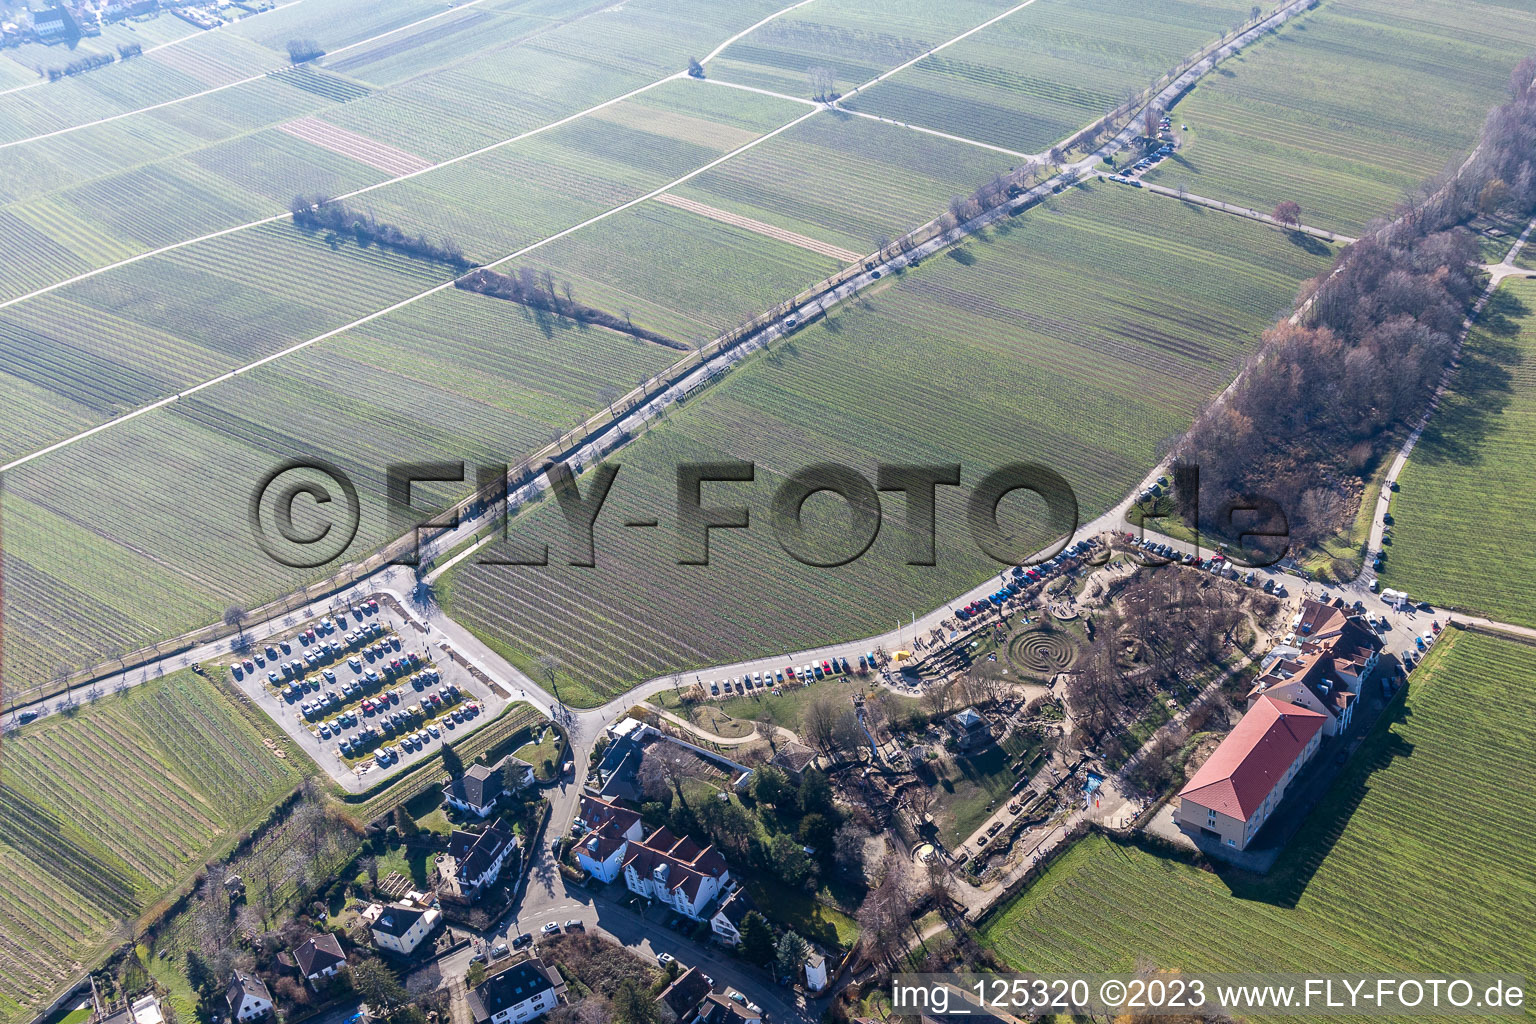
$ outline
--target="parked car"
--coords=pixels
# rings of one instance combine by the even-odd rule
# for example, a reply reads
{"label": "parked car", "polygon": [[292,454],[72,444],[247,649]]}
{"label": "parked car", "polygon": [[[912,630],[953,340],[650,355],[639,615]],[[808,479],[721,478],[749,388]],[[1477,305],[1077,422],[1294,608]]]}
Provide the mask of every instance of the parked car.
{"label": "parked car", "polygon": [[545,935],[555,934],[560,932],[560,926],[555,922],[552,921],[545,924],[541,929],[541,933]]}

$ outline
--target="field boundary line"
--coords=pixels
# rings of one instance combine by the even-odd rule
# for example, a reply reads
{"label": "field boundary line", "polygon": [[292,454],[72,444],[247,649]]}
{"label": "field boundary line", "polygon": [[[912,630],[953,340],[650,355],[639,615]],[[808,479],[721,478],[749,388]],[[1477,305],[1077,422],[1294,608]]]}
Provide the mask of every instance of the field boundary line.
{"label": "field boundary line", "polygon": [[[291,64],[279,65],[261,73],[194,93],[75,125],[21,139],[0,143],[0,150],[44,140],[171,106],[258,81],[291,68],[303,66]],[[323,57],[331,57],[443,17],[481,4],[486,0],[465,0],[457,5],[378,35],[366,38],[326,53]]]}
{"label": "field boundary line", "polygon": [[[367,185],[331,198],[342,201],[443,168],[517,143],[567,124],[613,105],[627,100],[671,81],[689,77],[685,71],[678,71],[559,119],[465,153],[436,162],[428,166]],[[74,283],[89,279],[99,274],[201,242],[211,240],[239,231],[291,218],[291,213],[287,211],[241,224],[227,227],[192,238],[176,242],[104,265],[0,302],[0,311]],[[462,10],[485,0],[467,0],[451,10]],[[777,13],[781,14],[815,0],[801,0]],[[777,16],[776,14],[760,22],[755,28]],[[20,143],[0,144],[1,149]],[[742,32],[732,39],[738,39],[747,33]],[[794,97],[782,96],[778,98],[794,100]],[[797,101],[819,106],[811,101]],[[413,26],[402,26],[397,32]]]}
{"label": "field boundary line", "polygon": [[[444,168],[555,129],[605,108],[625,101],[675,79],[687,76],[682,72],[678,72],[549,123],[469,152],[332,197],[332,201],[343,201]],[[280,213],[173,243],[119,260],[53,283],[25,294],[0,301],[1,310],[106,272],[193,245],[259,226],[291,219],[291,211]]]}
{"label": "field boundary line", "polygon": [[708,84],[741,90],[806,105],[819,107],[825,105],[817,101],[726,80],[706,77],[702,78],[695,78],[689,76],[691,80],[703,82]]}
{"label": "field boundary line", "polygon": [[924,134],[1026,160],[1040,160],[1043,154],[1029,154],[958,135],[919,126],[871,113],[842,107],[837,100],[830,105],[838,112],[876,121]]}
{"label": "field boundary line", "polygon": [[[201,38],[219,30],[249,21],[260,16],[289,8],[306,0],[288,0],[288,2],[246,16],[231,22],[226,22],[211,30],[193,31],[187,35],[142,49],[138,56],[146,56],[164,49],[175,46],[196,38]],[[41,77],[37,80],[0,91],[0,96],[7,95],[54,83],[47,79]],[[112,63],[122,63],[122,58]]]}
{"label": "field boundary line", "polygon": [[864,256],[830,243],[709,205],[672,194],[663,194],[656,197],[658,202],[728,225],[739,228],[822,255],[849,263],[859,262]]}
{"label": "field boundary line", "polygon": [[710,51],[706,56],[700,59],[700,64],[706,64],[736,42],[772,21],[792,11],[817,1],[815,0],[797,0],[797,2],[771,13],[756,23],[730,37]]}
{"label": "field boundary line", "polygon": [[851,97],[868,88],[971,36],[1009,17],[1015,13],[1033,4],[1037,0],[1023,0],[1023,2],[960,34],[931,48],[923,53],[891,69],[860,85],[856,86],[847,94],[838,99]]}
{"label": "field boundary line", "polygon": [[[227,381],[404,308],[430,296],[455,287],[457,278],[446,281],[328,331],[196,384],[21,457],[0,467],[0,474],[15,469],[32,461],[213,386]],[[483,269],[490,269],[527,254],[557,240],[633,207],[695,177],[798,124],[819,112],[819,107],[653,190],[528,245],[496,260],[482,265]],[[285,214],[267,221],[283,219],[292,215]],[[232,228],[220,233],[226,234],[239,228]]]}
{"label": "field boundary line", "polygon": [[[1153,194],[1172,198],[1240,218],[1253,220],[1286,230],[1294,230],[1327,241],[1348,245],[1358,242],[1359,238],[1304,224],[1282,224],[1271,215],[1263,213],[1257,210],[1179,190],[1158,184],[1135,179],[1139,182],[1139,187]],[[1115,176],[1109,173],[1099,172],[1094,175],[1101,180],[1109,181]]]}

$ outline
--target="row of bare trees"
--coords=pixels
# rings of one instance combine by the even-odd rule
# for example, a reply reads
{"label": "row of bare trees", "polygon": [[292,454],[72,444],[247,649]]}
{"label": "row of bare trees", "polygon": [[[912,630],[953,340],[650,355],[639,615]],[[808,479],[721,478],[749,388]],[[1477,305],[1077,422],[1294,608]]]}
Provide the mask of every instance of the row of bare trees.
{"label": "row of bare trees", "polygon": [[[1401,429],[1419,415],[1454,350],[1465,315],[1482,289],[1478,240],[1460,224],[1475,215],[1526,218],[1536,207],[1536,170],[1532,170],[1536,134],[1536,59],[1535,55],[1522,62],[1512,75],[1509,100],[1488,115],[1476,153],[1457,169],[1428,182],[1407,196],[1390,222],[1381,222],[1338,257],[1330,271],[1302,289],[1305,313],[1294,324],[1288,316],[1270,329],[1231,393],[1200,415],[1175,454],[1200,468],[1203,509],[1216,510],[1228,496],[1259,493],[1280,503],[1293,541],[1305,546],[1334,533],[1348,516],[1348,493]],[[1299,208],[1283,203],[1274,213],[1277,220],[1299,225]],[[1213,519],[1201,525],[1219,534],[1222,524]]]}

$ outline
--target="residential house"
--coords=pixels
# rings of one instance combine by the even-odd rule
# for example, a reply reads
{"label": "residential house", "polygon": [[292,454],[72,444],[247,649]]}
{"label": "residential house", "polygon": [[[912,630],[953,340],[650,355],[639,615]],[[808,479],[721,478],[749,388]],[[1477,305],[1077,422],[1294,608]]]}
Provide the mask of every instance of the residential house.
{"label": "residential house", "polygon": [[467,1002],[476,1024],[522,1024],[553,1010],[558,1004],[565,990],[564,982],[556,969],[545,965],[537,956],[511,962],[487,977],[482,984],[468,991]]}
{"label": "residential house", "polygon": [[985,719],[973,708],[967,708],[946,718],[946,724],[957,745],[962,751],[974,749],[990,743],[992,738],[990,728]]}
{"label": "residential house", "polygon": [[251,1021],[260,1019],[272,1012],[273,1000],[267,987],[259,978],[239,970],[234,970],[225,995],[231,1019],[238,1021]]}
{"label": "residential house", "polygon": [[1187,832],[1208,838],[1238,851],[1246,848],[1279,804],[1290,782],[1319,748],[1326,715],[1310,709],[1262,695],[1179,793],[1180,803],[1174,819]]}
{"label": "residential house", "polygon": [[335,976],[347,963],[336,935],[327,932],[312,936],[292,951],[294,958],[300,972],[312,986],[316,986],[324,980]]}
{"label": "residential house", "polygon": [[[526,788],[534,783],[532,766],[517,758],[509,755],[493,765],[476,764],[467,769],[459,778],[444,779],[443,798],[445,804],[482,819],[489,815],[502,794]],[[510,791],[505,788],[506,768],[511,765],[518,784],[515,789]]]}
{"label": "residential house", "polygon": [[518,845],[517,838],[498,820],[480,832],[456,829],[450,835],[448,852],[437,861],[443,892],[464,900],[476,900],[485,889],[499,879],[504,863]]}
{"label": "residential house", "polygon": [[640,815],[636,812],[600,798],[583,795],[575,825],[587,830],[576,846],[577,862],[581,868],[604,883],[611,883],[617,879],[627,847],[628,842],[640,839],[643,833]]}
{"label": "residential house", "polygon": [[33,30],[40,42],[49,44],[80,38],[81,28],[72,12],[64,6],[57,5],[34,13],[32,18]]}
{"label": "residential house", "polygon": [[404,903],[383,905],[370,925],[374,942],[380,948],[404,956],[410,956],[427,936],[436,929],[442,918],[441,911],[435,907],[426,907]]}
{"label": "residential house", "polygon": [[1249,708],[1264,694],[1324,714],[1324,734],[1331,736],[1348,731],[1366,679],[1378,663],[1383,642],[1359,618],[1333,606],[1317,601],[1306,601],[1296,619],[1296,644],[1276,648],[1266,657],[1260,676],[1247,696]]}
{"label": "residential house", "polygon": [[754,903],[744,888],[738,887],[722,901],[711,919],[712,932],[716,941],[728,946],[735,946],[740,943],[742,923],[747,915],[756,908]]}
{"label": "residential house", "polygon": [[691,1021],[680,1020],[679,1024],[762,1024],[763,1019],[761,1011],[750,1008],[723,995],[711,993],[699,1004]]}
{"label": "residential house", "polygon": [[703,909],[724,891],[731,878],[724,858],[713,845],[700,846],[689,837],[675,837],[664,826],[642,840],[629,841],[622,866],[626,887],[639,895],[665,903],[681,914],[695,920],[703,920]]}
{"label": "residential house", "polygon": [[691,1019],[700,1003],[712,991],[712,984],[697,967],[689,967],[659,994],[655,1001],[668,1007],[679,1022]]}

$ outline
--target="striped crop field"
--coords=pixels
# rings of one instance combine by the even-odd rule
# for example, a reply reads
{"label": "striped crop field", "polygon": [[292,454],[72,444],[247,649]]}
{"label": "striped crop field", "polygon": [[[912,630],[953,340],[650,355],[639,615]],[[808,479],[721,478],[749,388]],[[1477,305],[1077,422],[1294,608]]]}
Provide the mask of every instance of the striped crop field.
{"label": "striped crop field", "polygon": [[1509,75],[1536,39],[1536,11],[1526,4],[1453,0],[1429,0],[1406,7],[1391,0],[1326,0],[1318,7],[1224,65],[1224,72],[1204,79],[1174,108],[1175,127],[1188,124],[1179,152],[1147,176],[1166,185],[1186,184],[1191,192],[1268,211],[1281,200],[1298,202],[1304,222],[1357,236],[1371,218],[1386,216],[1403,195],[1471,151],[1489,109],[1504,100]]}
{"label": "striped crop field", "polygon": [[1467,340],[1451,385],[1406,464],[1390,507],[1395,520],[1381,576],[1383,585],[1406,590],[1417,599],[1523,625],[1536,627],[1536,550],[1521,539],[1530,537],[1532,508],[1536,508],[1536,481],[1530,469],[1536,462],[1536,281],[1506,278]]}
{"label": "striped crop field", "polygon": [[[800,564],[781,551],[765,516],[774,488],[787,472],[827,459],[872,472],[876,462],[962,462],[968,487],[988,469],[1015,460],[1039,461],[1061,472],[1076,489],[1084,521],[1115,502],[1155,459],[1162,440],[1184,427],[1201,402],[1224,386],[1301,280],[1322,270],[1327,262],[1269,229],[1174,203],[1149,202],[1127,190],[1077,189],[883,285],[826,323],[816,322],[687,402],[615,459],[622,467],[597,528],[598,568],[576,570],[560,564],[563,540],[541,508],[514,524],[515,535],[549,538],[557,564],[545,569],[460,565],[442,580],[440,598],[452,615],[517,664],[537,674],[539,655],[553,653],[562,660],[561,696],[572,703],[595,705],[639,680],[668,672],[888,631],[897,619],[941,603],[995,570],[969,539],[958,492],[941,487],[937,567],[907,567],[904,532],[894,512],[867,555],[840,569],[817,569]],[[710,566],[678,566],[672,525],[679,463],[726,458],[756,462],[755,483],[707,485],[706,504],[749,504],[754,530],[713,530]],[[1034,542],[1047,540],[1036,510],[1020,506],[1014,525]],[[808,515],[836,520],[839,501],[822,495],[807,506]],[[620,522],[655,516],[663,522],[658,530],[625,529]]]}
{"label": "striped crop field", "polygon": [[1012,8],[1018,0],[838,0],[807,5],[783,15],[727,48],[708,68],[711,77],[804,97],[812,96],[812,72],[818,68],[830,71],[836,91],[845,92]]}
{"label": "striped crop field", "polygon": [[864,254],[872,253],[880,236],[895,238],[941,214],[954,195],[967,195],[999,173],[1005,173],[1019,162],[1009,156],[866,119],[832,112],[817,115],[733,160],[693,179],[676,189],[681,196],[766,222]]}
{"label": "striped crop field", "polygon": [[258,709],[246,703],[233,688],[184,671],[142,684],[120,695],[103,696],[71,715],[50,717],[6,736],[0,811],[0,1021],[25,1020],[109,941],[120,941],[119,922],[134,919],[236,833],[248,827],[315,768]]}
{"label": "striped crop field", "polygon": [[[307,233],[280,219],[150,256],[0,309],[0,376],[21,398],[42,399],[55,408],[20,408],[18,429],[0,442],[0,457],[15,457],[58,437],[49,425],[102,420],[326,332],[448,280],[450,270],[328,233]],[[675,81],[540,135],[371,192],[365,206],[382,220],[437,239],[451,239],[481,261],[495,260],[647,193],[775,129],[800,112],[796,104],[758,95]],[[0,237],[9,236],[28,257],[0,269],[0,297],[249,217],[273,215],[314,182],[355,187],[384,173],[280,130],[251,135],[209,167],[157,164],[34,202],[9,220],[0,211]],[[809,254],[773,280],[784,287],[768,305],[835,270],[835,261]],[[718,323],[732,323],[757,310],[737,304]],[[117,202],[122,188],[137,193],[139,203]]]}
{"label": "striped crop field", "polygon": [[1151,82],[1248,16],[1252,5],[1246,0],[1158,0],[1130,5],[1114,0],[1038,0],[1033,5],[843,101],[845,106],[1031,153],[1043,152]]}
{"label": "striped crop field", "polygon": [[538,319],[516,304],[449,289],[379,320],[91,437],[7,473],[5,484],[5,650],[8,694],[45,680],[61,660],[88,665],[215,620],[229,604],[256,605],[318,577],[278,566],[256,546],[245,510],[259,479],[286,459],[325,458],[350,475],[362,495],[362,524],[348,559],[392,538],[384,515],[385,467],[403,461],[464,459],[473,464],[515,462],[600,406],[605,388],[625,390],[674,361],[677,352],[606,330]]}
{"label": "striped crop field", "polygon": [[671,82],[544,133],[371,192],[365,201],[381,220],[417,224],[434,237],[451,237],[472,257],[484,262],[500,258],[658,188],[779,127],[804,111],[784,100],[722,89],[702,89],[695,83]]}
{"label": "striped crop field", "polygon": [[761,311],[791,297],[844,267],[844,261],[652,200],[632,208],[586,230],[562,238],[515,264],[550,271],[557,280],[570,280],[577,300],[605,309],[629,313],[635,323],[691,345],[704,344]]}
{"label": "striped crop field", "polygon": [[1322,954],[1331,970],[1403,975],[1453,976],[1474,972],[1536,975],[1536,933],[1528,925],[1536,911],[1536,879],[1528,868],[1536,851],[1536,770],[1528,753],[1536,742],[1536,719],[1517,711],[1531,702],[1536,649],[1475,634],[1450,634],[1414,674],[1406,698],[1360,747],[1268,876],[1255,877],[1224,868],[1208,872],[1100,837],[1082,840],[982,929],[982,941],[1012,969],[1034,971],[1128,971],[1145,966],[1194,972],[1272,972],[1316,970]]}

